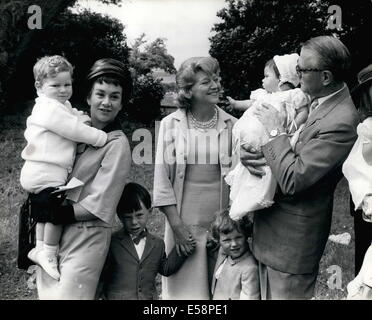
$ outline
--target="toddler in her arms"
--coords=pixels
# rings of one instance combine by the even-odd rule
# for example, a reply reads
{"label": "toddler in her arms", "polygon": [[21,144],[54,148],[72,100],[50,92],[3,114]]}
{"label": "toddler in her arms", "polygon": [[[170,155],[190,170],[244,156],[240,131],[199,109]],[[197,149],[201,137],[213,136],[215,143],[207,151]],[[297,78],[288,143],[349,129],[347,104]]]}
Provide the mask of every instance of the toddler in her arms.
{"label": "toddler in her arms", "polygon": [[[267,62],[264,69],[263,89],[258,89],[252,92],[250,100],[238,101],[232,99],[228,97],[232,107],[242,110],[246,110],[242,116],[236,123],[233,128],[233,136],[234,152],[238,153],[241,145],[250,146],[252,151],[258,150],[269,141],[269,136],[261,123],[253,114],[255,108],[263,103],[269,103],[279,111],[283,108],[286,112],[286,132],[291,138],[291,144],[293,148],[298,138],[299,133],[307,119],[308,115],[308,107],[310,103],[310,98],[298,88],[299,80],[296,70],[297,61],[299,57],[296,53],[280,56],[276,56]],[[238,219],[250,212],[268,207],[273,204],[273,200],[277,184],[268,165],[264,167],[265,173],[264,177],[257,177],[253,175],[239,162],[235,168],[226,176],[225,180],[231,187],[230,198],[232,202],[231,206],[230,215],[233,219]]]}
{"label": "toddler in her arms", "polygon": [[212,225],[212,239],[218,242],[220,247],[213,277],[212,288],[213,300],[260,300],[260,289],[257,263],[250,250],[248,242],[248,238],[251,234],[252,225],[247,216],[237,221],[232,220],[229,216],[229,211],[225,210],[218,213],[215,220]]}
{"label": "toddler in her arms", "polygon": [[[39,204],[46,200],[49,193],[66,184],[68,175],[72,170],[75,158],[76,147],[78,142],[100,147],[107,143],[107,133],[91,127],[84,123],[90,122],[90,117],[72,107],[68,100],[72,94],[72,78],[73,68],[69,62],[61,56],[56,56],[46,56],[38,60],[33,69],[37,94],[32,113],[27,120],[25,134],[27,144],[21,155],[25,162],[21,171],[20,182],[23,188],[30,193],[31,201]],[[63,226],[39,222],[36,226],[36,247],[30,251],[28,255],[29,259],[39,265],[53,278],[58,280],[60,276],[58,269],[57,254],[59,242]]]}

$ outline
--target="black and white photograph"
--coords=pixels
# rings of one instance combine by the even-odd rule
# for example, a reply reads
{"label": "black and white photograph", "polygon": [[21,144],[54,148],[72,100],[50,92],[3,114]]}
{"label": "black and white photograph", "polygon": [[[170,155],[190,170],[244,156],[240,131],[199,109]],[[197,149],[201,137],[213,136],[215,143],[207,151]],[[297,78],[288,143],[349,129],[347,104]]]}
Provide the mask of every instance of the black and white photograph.
{"label": "black and white photograph", "polygon": [[372,0],[95,0],[0,0],[0,300],[147,300],[138,311],[144,319],[198,316],[232,317],[231,300],[283,300],[372,300],[372,55],[369,48],[372,29]]}

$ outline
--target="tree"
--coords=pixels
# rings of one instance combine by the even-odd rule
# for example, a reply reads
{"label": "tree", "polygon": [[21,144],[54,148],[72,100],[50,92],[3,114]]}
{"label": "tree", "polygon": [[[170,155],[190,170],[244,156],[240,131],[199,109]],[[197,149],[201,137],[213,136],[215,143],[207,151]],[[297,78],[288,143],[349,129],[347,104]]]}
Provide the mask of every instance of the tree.
{"label": "tree", "polygon": [[[32,68],[38,57],[49,55],[59,54],[64,56],[75,66],[74,75],[74,93],[72,99],[83,101],[85,96],[83,90],[84,79],[93,63],[98,59],[108,57],[117,59],[128,65],[129,49],[126,43],[126,37],[124,33],[124,26],[116,19],[86,10],[76,13],[67,10],[59,15],[50,26],[42,29],[38,32],[27,52],[19,61],[8,91],[12,94],[12,98],[20,101],[29,99],[34,97],[35,93],[32,83],[33,79]],[[16,91],[20,86],[22,90]]]}
{"label": "tree", "polygon": [[[163,69],[165,71],[171,73],[175,73],[176,71],[174,64],[174,59],[167,51],[164,38],[158,38],[149,44],[146,45],[147,41],[145,38],[146,35],[143,32],[135,41],[132,47],[131,55],[129,60],[131,65],[135,70],[139,74],[145,74],[150,73],[152,69],[157,68]],[[144,49],[141,48],[144,46]]]}
{"label": "tree", "polygon": [[160,107],[161,107],[160,103],[164,96],[164,90],[160,79],[155,79],[151,73],[147,73],[146,75],[140,75],[134,79],[133,94],[132,100],[125,112],[131,119],[142,122],[148,125],[161,114]]}
{"label": "tree", "polygon": [[352,66],[349,78],[349,83],[354,84],[356,81],[356,73],[372,62],[372,56],[365,46],[366,41],[371,38],[372,22],[372,1],[364,0],[355,0],[351,1],[345,0],[330,0],[328,1],[323,1],[328,7],[331,5],[337,5],[341,10],[342,24],[340,30],[331,30],[334,34],[338,36],[348,48],[352,57]]}
{"label": "tree", "polygon": [[[12,81],[14,71],[18,63],[22,56],[27,55],[28,49],[34,40],[39,31],[38,29],[30,29],[27,22],[30,17],[28,10],[32,5],[36,5],[41,8],[42,16],[42,27],[46,30],[58,15],[69,7],[74,5],[77,0],[55,0],[51,1],[47,0],[1,0],[0,3],[0,88],[0,110],[3,111],[4,99],[4,92],[10,88],[6,85]],[[119,6],[122,0],[99,0],[107,4],[111,3]],[[10,105],[9,102],[5,105]]]}
{"label": "tree", "polygon": [[[84,89],[85,79],[90,67],[97,59],[108,57],[120,60],[130,68],[134,70],[134,66],[130,64],[129,59],[130,49],[127,45],[124,26],[120,21],[114,18],[84,9],[80,9],[77,13],[67,10],[59,15],[48,28],[41,29],[34,38],[26,54],[18,62],[13,79],[8,86],[9,98],[12,98],[12,102],[33,99],[35,95],[34,82],[32,68],[37,59],[41,56],[59,54],[65,56],[75,68],[73,78],[74,77],[72,102],[84,106],[86,94]],[[134,84],[132,100],[125,104],[123,111],[133,119],[148,123],[160,114],[160,103],[164,94],[160,81],[155,79],[151,72],[145,74],[133,71],[133,80]],[[145,48],[146,64],[151,71],[152,67],[164,65],[168,62],[168,70],[173,66],[167,59],[164,42],[155,41]],[[159,52],[163,54],[164,60],[151,56],[156,54],[160,56]]]}
{"label": "tree", "polygon": [[[294,1],[280,0],[270,1],[248,0],[226,0],[227,6],[216,14],[224,21],[214,25],[215,35],[210,38],[211,44],[210,54],[219,60],[221,68],[223,84],[226,94],[239,98],[248,98],[250,91],[260,86],[265,62],[277,54],[283,54],[298,51],[302,42],[319,35],[334,34],[340,37],[349,48],[352,54],[361,53],[361,38],[358,43],[352,40],[361,29],[367,29],[368,25],[370,32],[371,2],[364,0],[357,0],[350,3],[346,0],[334,1],[314,0]],[[335,30],[328,27],[330,15],[327,10],[331,4],[339,4],[343,10],[344,21],[342,30]],[[360,17],[364,15],[364,21]],[[368,56],[364,51],[364,57]],[[367,63],[365,57],[363,63]]]}

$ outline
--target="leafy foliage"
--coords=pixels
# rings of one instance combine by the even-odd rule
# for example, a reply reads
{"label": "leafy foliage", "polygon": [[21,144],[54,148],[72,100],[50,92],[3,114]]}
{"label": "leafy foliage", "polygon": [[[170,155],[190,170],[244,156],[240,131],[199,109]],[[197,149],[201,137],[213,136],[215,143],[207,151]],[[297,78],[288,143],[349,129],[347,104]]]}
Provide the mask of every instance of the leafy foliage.
{"label": "leafy foliage", "polygon": [[[162,69],[167,72],[172,73],[176,72],[174,65],[174,60],[173,56],[169,55],[166,48],[165,43],[165,39],[159,37],[149,44],[146,45],[147,41],[143,32],[135,41],[131,51],[130,60],[131,65],[135,70],[139,74],[146,74],[150,72],[154,68],[158,68]],[[144,46],[144,49],[140,48]]]}
{"label": "leafy foliage", "polygon": [[60,14],[56,20],[46,28],[39,30],[26,54],[22,58],[17,65],[17,69],[13,76],[13,80],[8,84],[9,100],[18,101],[33,99],[35,95],[32,67],[38,58],[47,55],[59,54],[64,56],[75,66],[74,73],[74,93],[71,100],[82,107],[85,103],[85,92],[84,87],[86,74],[93,63],[98,59],[108,57],[117,59],[128,65],[133,72],[134,82],[133,97],[129,105],[123,107],[130,118],[148,123],[160,114],[160,103],[164,94],[160,81],[155,79],[151,72],[152,68],[161,68],[168,71],[174,72],[174,58],[167,53],[164,40],[159,38],[146,46],[144,52],[138,47],[146,43],[144,36],[140,37],[132,51],[127,45],[124,27],[122,23],[116,19],[83,9],[79,9],[78,12],[66,11]]}
{"label": "leafy foliage", "polygon": [[47,55],[59,54],[64,56],[75,66],[74,75],[74,92],[73,99],[82,100],[85,98],[83,90],[84,79],[94,61],[100,58],[111,57],[119,60],[128,65],[129,49],[126,44],[126,37],[124,33],[124,26],[116,19],[85,10],[77,14],[67,10],[59,15],[58,19],[53,22],[49,27],[39,31],[27,53],[18,64],[17,72],[14,74],[13,93],[21,84],[22,90],[16,92],[15,98],[22,100],[30,99],[34,96],[35,92],[32,85],[33,81],[32,67],[38,58]]}
{"label": "leafy foliage", "polygon": [[338,5],[342,10],[342,28],[339,30],[332,30],[343,42],[348,48],[352,57],[352,66],[349,78],[350,78],[349,82],[353,84],[356,82],[356,74],[363,68],[372,62],[372,56],[367,48],[367,43],[371,37],[372,23],[372,1],[364,0],[330,0],[328,1],[321,1],[331,5]]}
{"label": "leafy foliage", "polygon": [[161,80],[155,79],[151,73],[147,73],[149,74],[139,76],[135,79],[134,86],[132,101],[126,110],[126,112],[130,118],[148,124],[160,115],[160,103],[164,95],[164,90],[161,84]]}
{"label": "leafy foliage", "polygon": [[13,1],[4,0],[0,2],[0,111],[5,110],[4,96],[7,90],[7,86],[18,62],[19,58],[24,52],[36,31],[30,30],[27,23],[29,17],[28,8],[32,5],[40,5],[43,15],[43,26],[47,26],[50,22],[58,13],[66,8],[74,2],[74,0],[57,0],[53,1],[43,0],[11,0]]}
{"label": "leafy foliage", "polygon": [[[360,69],[360,64],[367,64],[367,55],[362,50],[362,43],[367,39],[365,30],[371,30],[371,2],[364,0],[348,1],[344,0],[334,1],[314,0],[294,1],[280,0],[270,1],[248,0],[226,0],[227,6],[216,14],[223,20],[214,26],[215,35],[210,38],[211,44],[210,54],[220,61],[222,75],[222,79],[226,94],[238,98],[248,98],[250,91],[260,86],[265,62],[277,54],[283,54],[298,51],[302,42],[316,36],[335,33],[346,43],[355,59],[359,61],[359,65],[354,65],[354,71]],[[329,17],[328,8],[331,4],[340,5],[342,9],[343,21],[343,30],[333,30],[327,27]],[[363,60],[358,58],[363,56]]]}

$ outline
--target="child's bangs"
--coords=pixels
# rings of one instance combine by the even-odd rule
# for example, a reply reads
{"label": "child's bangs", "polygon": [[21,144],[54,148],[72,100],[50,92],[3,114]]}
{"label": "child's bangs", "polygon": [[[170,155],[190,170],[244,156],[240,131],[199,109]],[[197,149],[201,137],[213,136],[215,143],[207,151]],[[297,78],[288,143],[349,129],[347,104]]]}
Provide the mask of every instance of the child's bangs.
{"label": "child's bangs", "polygon": [[226,220],[222,222],[224,223],[220,225],[219,232],[225,234],[227,234],[235,230],[238,230],[239,232],[239,228],[237,224],[232,220],[224,219]]}
{"label": "child's bangs", "polygon": [[[125,209],[124,207],[124,212],[133,212],[142,210],[141,202],[140,198],[138,196],[134,196],[127,199]],[[143,203],[142,205],[145,206]]]}

